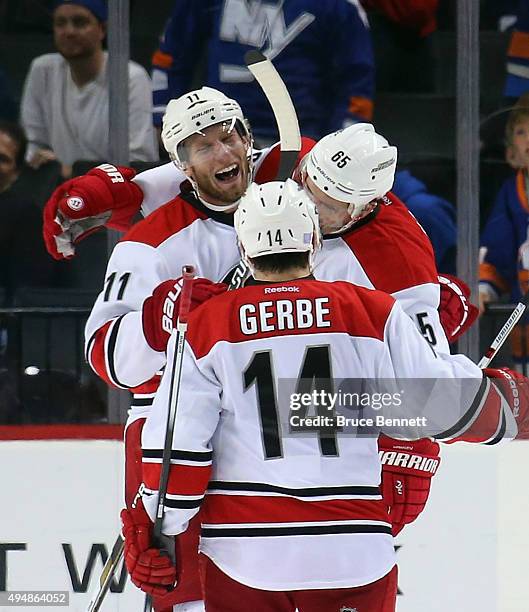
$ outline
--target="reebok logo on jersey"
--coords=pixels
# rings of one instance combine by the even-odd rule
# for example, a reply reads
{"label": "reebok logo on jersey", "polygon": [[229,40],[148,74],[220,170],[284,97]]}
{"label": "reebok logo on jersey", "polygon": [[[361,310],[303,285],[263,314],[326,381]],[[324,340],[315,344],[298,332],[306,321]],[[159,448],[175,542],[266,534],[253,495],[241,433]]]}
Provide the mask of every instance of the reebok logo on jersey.
{"label": "reebok logo on jersey", "polygon": [[295,286],[289,286],[287,287],[268,287],[264,288],[264,293],[267,294],[281,292],[292,292],[299,293],[300,289],[299,287]]}
{"label": "reebok logo on jersey", "polygon": [[73,211],[77,211],[81,210],[84,206],[84,202],[83,198],[79,197],[69,197],[66,202],[68,207]]}
{"label": "reebok logo on jersey", "polygon": [[392,451],[379,451],[379,457],[382,465],[397,466],[412,470],[412,469],[435,474],[439,463],[439,459],[432,458],[406,453],[400,453]]}

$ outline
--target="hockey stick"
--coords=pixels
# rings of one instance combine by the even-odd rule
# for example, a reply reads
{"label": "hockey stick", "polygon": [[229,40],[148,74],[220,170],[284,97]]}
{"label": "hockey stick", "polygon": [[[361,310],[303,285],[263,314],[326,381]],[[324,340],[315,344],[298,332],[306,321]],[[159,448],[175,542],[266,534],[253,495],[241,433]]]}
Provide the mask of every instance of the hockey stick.
{"label": "hockey stick", "polygon": [[252,49],[245,54],[245,61],[249,70],[258,82],[267,98],[272,108],[279,132],[281,154],[278,172],[275,180],[282,181],[290,177],[295,167],[297,158],[301,148],[301,138],[298,118],[292,100],[284,82],[271,61],[260,52]]}
{"label": "hockey stick", "polygon": [[[192,288],[195,271],[193,267],[188,265],[182,268],[183,283],[180,298],[178,317],[176,329],[172,331],[172,336],[176,335],[175,349],[171,366],[169,402],[161,471],[158,496],[158,503],[154,525],[152,539],[155,547],[163,548],[162,537],[162,528],[164,512],[164,508],[167,492],[171,460],[173,438],[180,387],[185,338],[187,330],[187,321],[190,309]],[[146,612],[152,609],[152,598],[147,594],[144,608]]]}
{"label": "hockey stick", "polygon": [[121,532],[116,539],[110,554],[104,566],[98,582],[98,589],[92,596],[87,608],[87,612],[97,612],[99,609],[109,588],[112,579],[122,559],[124,550],[124,541]]}
{"label": "hockey stick", "polygon": [[515,326],[521,318],[529,304],[529,291],[516,306],[511,314],[494,339],[482,358],[480,360],[477,365],[482,369],[488,367],[492,360],[496,355]]}
{"label": "hockey stick", "polygon": [[[270,60],[257,50],[252,50],[245,53],[245,61],[248,68],[260,85],[272,108],[280,136],[280,154],[279,167],[275,180],[282,181],[290,178],[296,165],[297,158],[301,148],[301,138],[298,119],[293,103],[283,80]],[[231,277],[229,289],[233,290],[242,287],[251,273],[245,262],[241,260]]]}

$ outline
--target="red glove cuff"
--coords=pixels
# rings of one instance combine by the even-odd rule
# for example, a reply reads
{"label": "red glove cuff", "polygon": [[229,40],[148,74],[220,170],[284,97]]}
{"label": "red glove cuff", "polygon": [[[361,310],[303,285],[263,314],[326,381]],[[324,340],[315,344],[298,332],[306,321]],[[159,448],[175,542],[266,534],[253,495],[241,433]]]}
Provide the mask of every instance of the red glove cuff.
{"label": "red glove cuff", "polygon": [[439,311],[440,321],[447,338],[450,343],[454,342],[463,334],[467,331],[477,318],[480,310],[470,302],[470,288],[460,279],[452,275],[444,274],[438,277],[440,288],[440,300]]}

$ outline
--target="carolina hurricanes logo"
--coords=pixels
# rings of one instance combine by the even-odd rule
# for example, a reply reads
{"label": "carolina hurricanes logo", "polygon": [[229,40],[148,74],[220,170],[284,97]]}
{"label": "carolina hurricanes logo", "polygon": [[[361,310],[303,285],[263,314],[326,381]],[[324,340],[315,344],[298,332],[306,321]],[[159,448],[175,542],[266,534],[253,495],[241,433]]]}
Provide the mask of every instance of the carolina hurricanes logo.
{"label": "carolina hurricanes logo", "polygon": [[78,211],[82,209],[84,206],[84,202],[83,198],[79,197],[69,197],[67,200],[67,206],[74,211]]}

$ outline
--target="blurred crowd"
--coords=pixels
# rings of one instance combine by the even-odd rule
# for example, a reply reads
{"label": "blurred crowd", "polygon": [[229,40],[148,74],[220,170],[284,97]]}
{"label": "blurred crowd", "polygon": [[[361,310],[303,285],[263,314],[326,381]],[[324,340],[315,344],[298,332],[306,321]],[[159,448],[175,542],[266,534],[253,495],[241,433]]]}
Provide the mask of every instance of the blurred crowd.
{"label": "blurred crowd", "polygon": [[[243,63],[244,52],[257,48],[271,58],[287,85],[298,114],[302,134],[316,139],[358,121],[372,122],[399,150],[400,167],[393,190],[416,216],[432,241],[439,271],[454,274],[456,246],[454,119],[456,0],[166,0],[154,4],[131,0],[131,57],[129,64],[129,154],[131,164],[141,170],[168,160],[158,137],[167,102],[202,84],[213,86],[239,101],[250,122],[257,145],[266,146],[279,138],[272,110]],[[0,0],[0,175],[0,247],[3,263],[0,274],[0,306],[72,305],[71,293],[86,294],[90,303],[102,282],[104,242],[91,243],[82,262],[83,274],[76,274],[70,263],[52,261],[46,253],[41,235],[43,206],[57,184],[102,162],[110,162],[109,93],[107,37],[108,8],[106,0]],[[497,300],[516,300],[527,290],[529,279],[529,64],[529,0],[481,0],[482,73],[489,77],[481,83],[482,131],[482,234],[480,258],[480,307]],[[518,362],[526,363],[525,326],[519,326],[516,349]],[[7,356],[5,325],[0,317],[0,358]],[[49,290],[45,301],[29,288]]]}

